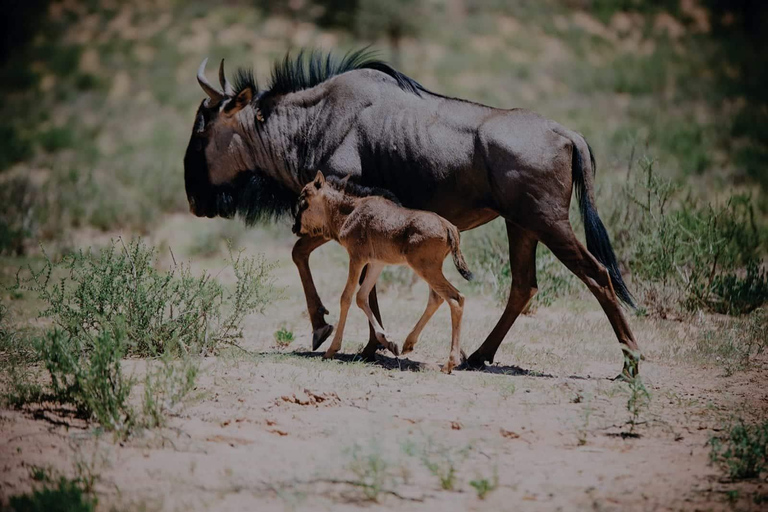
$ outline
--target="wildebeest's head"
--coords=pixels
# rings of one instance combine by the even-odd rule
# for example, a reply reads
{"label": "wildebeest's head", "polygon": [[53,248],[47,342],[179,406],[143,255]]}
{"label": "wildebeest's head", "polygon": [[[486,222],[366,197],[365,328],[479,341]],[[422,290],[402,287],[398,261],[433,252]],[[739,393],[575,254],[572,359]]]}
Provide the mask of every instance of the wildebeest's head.
{"label": "wildebeest's head", "polygon": [[245,183],[237,183],[248,178],[243,171],[253,171],[255,167],[245,143],[244,127],[250,118],[249,114],[252,109],[253,89],[245,86],[238,94],[225,77],[223,59],[219,71],[219,76],[222,90],[216,89],[203,74],[207,59],[200,66],[197,75],[198,82],[208,96],[200,105],[197,111],[192,134],[185,156],[185,185],[191,212],[198,216],[212,217],[217,216],[231,217],[237,212],[240,191]]}

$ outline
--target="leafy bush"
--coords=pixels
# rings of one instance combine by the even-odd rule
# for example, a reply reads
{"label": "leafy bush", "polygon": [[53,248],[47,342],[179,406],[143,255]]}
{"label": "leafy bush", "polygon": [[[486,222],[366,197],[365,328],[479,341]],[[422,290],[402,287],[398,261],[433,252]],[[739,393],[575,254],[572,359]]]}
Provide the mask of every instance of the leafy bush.
{"label": "leafy bush", "polygon": [[730,426],[725,437],[712,437],[709,443],[711,447],[710,460],[714,463],[719,465],[726,470],[732,479],[741,479],[757,477],[768,468],[768,420],[758,424],[749,425],[740,420]]}
{"label": "leafy bush", "polygon": [[42,478],[44,486],[27,494],[9,497],[9,510],[15,512],[92,512],[96,509],[97,499],[86,491],[82,482],[76,479],[72,480],[62,476],[56,482],[52,482],[47,478]]}
{"label": "leafy bush", "polygon": [[[118,338],[117,330],[125,329],[126,355],[157,356],[166,353],[175,354],[202,355],[215,350],[222,344],[234,342],[243,335],[239,326],[246,315],[255,311],[261,312],[274,295],[273,281],[270,276],[271,266],[262,258],[246,258],[230,253],[230,262],[236,278],[235,291],[229,291],[206,273],[195,277],[188,266],[173,262],[165,273],[156,269],[156,251],[139,241],[133,241],[126,247],[121,240],[113,241],[96,257],[88,250],[65,256],[56,264],[46,256],[44,267],[36,272],[30,267],[28,276],[20,281],[19,286],[37,292],[46,305],[40,316],[52,319],[54,323],[68,338],[91,339],[103,330]],[[53,272],[67,272],[58,282],[53,282]]]}
{"label": "leafy bush", "polygon": [[115,319],[116,326],[109,331],[100,331],[91,336],[74,337],[57,328],[48,331],[39,343],[39,350],[46,369],[51,377],[50,392],[56,401],[73,404],[81,415],[92,418],[107,429],[120,432],[128,430],[135,420],[128,400],[133,382],[130,378],[124,378],[121,366],[121,361],[127,350],[127,345],[124,319]]}
{"label": "leafy bush", "polygon": [[[269,266],[263,260],[230,254],[230,262],[236,278],[234,289],[230,292],[207,273],[195,278],[188,267],[173,262],[166,273],[156,270],[155,250],[136,240],[127,245],[114,241],[97,256],[82,251],[65,257],[56,264],[46,257],[44,268],[36,272],[32,269],[17,285],[37,292],[46,305],[40,316],[52,319],[53,326],[34,345],[51,381],[37,396],[30,394],[15,397],[10,402],[18,407],[26,401],[52,400],[73,405],[81,415],[95,420],[105,428],[126,435],[134,428],[161,426],[167,413],[193,388],[198,366],[194,357],[213,352],[224,343],[235,343],[242,334],[240,326],[245,315],[263,309],[274,293]],[[153,356],[159,360],[149,362],[145,375],[141,409],[135,408],[129,400],[137,379],[124,373],[121,360],[128,355]],[[53,284],[53,274],[64,274]]]}
{"label": "leafy bush", "polygon": [[753,205],[749,196],[734,195],[722,205],[701,204],[688,194],[681,198],[682,188],[654,173],[654,162],[647,159],[642,164],[645,172],[624,188],[626,201],[612,216],[612,224],[621,228],[617,237],[620,253],[632,272],[635,284],[641,291],[646,306],[662,317],[675,307],[689,311],[701,309],[730,314],[742,314],[753,310],[768,301],[768,274],[760,268],[766,238],[755,222]]}

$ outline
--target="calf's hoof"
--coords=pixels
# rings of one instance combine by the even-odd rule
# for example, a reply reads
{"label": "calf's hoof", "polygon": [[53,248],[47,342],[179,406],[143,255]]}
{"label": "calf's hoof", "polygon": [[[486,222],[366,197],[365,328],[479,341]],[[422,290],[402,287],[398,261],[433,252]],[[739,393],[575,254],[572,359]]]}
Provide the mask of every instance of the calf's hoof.
{"label": "calf's hoof", "polygon": [[386,346],[389,351],[395,356],[397,357],[400,355],[400,351],[398,346],[396,343],[392,342],[387,342]]}
{"label": "calf's hoof", "polygon": [[324,360],[333,359],[337,351],[335,350],[329,349],[323,354],[322,359]]}
{"label": "calf's hoof", "polygon": [[312,348],[313,350],[317,350],[325,341],[330,335],[333,332],[334,326],[329,324],[313,331]]}
{"label": "calf's hoof", "polygon": [[450,361],[443,366],[442,365],[441,371],[442,373],[447,374],[452,374],[452,369],[456,366],[451,362]]}

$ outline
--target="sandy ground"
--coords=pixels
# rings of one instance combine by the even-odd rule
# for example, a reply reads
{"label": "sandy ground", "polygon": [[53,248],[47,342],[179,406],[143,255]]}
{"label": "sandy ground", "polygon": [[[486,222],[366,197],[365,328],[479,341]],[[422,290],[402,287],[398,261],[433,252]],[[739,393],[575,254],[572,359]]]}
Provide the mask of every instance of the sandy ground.
{"label": "sandy ground", "polygon": [[[248,250],[263,251],[281,263],[276,274],[286,296],[265,314],[249,317],[242,346],[251,353],[234,350],[206,359],[192,400],[170,419],[168,427],[117,442],[92,427],[48,410],[0,411],[0,498],[30,489],[29,466],[52,466],[69,475],[79,463],[101,475],[97,485],[102,509],[190,511],[406,509],[410,510],[732,510],[726,492],[739,490],[737,510],[761,510],[750,496],[768,494],[768,483],[757,481],[730,483],[709,461],[708,439],[737,415],[751,419],[764,418],[768,409],[767,361],[726,378],[719,367],[703,365],[691,356],[697,325],[633,318],[632,325],[647,359],[641,369],[652,399],[640,412],[630,438],[627,384],[610,380],[621,368],[621,354],[608,322],[594,300],[585,295],[520,318],[507,337],[493,365],[483,372],[458,371],[444,376],[436,366],[448,357],[450,329],[448,308],[443,307],[428,326],[416,351],[403,360],[380,354],[376,364],[357,363],[352,359],[368,336],[363,313],[353,308],[340,360],[326,362],[310,351],[310,334],[298,277],[289,259],[291,239],[260,232],[248,237]],[[382,311],[392,339],[401,342],[423,310],[427,295],[425,285],[391,286],[381,296]],[[335,322],[346,269],[344,252],[328,245],[311,259],[320,292]],[[469,352],[479,345],[502,311],[490,297],[467,291],[463,346]],[[183,246],[195,224],[176,218],[158,231],[157,240]],[[286,349],[277,349],[272,334],[282,325],[296,333],[298,338]],[[481,500],[471,482],[497,482],[497,487]],[[202,262],[209,268],[221,267],[220,258]],[[468,290],[453,272],[448,278]],[[361,484],[377,482],[378,492]]]}

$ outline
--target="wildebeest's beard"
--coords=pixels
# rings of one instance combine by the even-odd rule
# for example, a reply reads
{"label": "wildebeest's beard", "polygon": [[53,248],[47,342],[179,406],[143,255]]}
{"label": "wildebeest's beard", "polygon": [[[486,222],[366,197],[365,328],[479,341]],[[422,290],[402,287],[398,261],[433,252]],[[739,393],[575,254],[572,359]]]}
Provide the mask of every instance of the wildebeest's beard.
{"label": "wildebeest's beard", "polygon": [[192,212],[197,216],[233,218],[238,213],[247,225],[252,225],[260,221],[274,220],[284,215],[295,215],[297,194],[259,171],[241,171],[232,182],[216,185],[210,182],[207,164],[201,141],[191,140],[185,156],[185,187]]}

